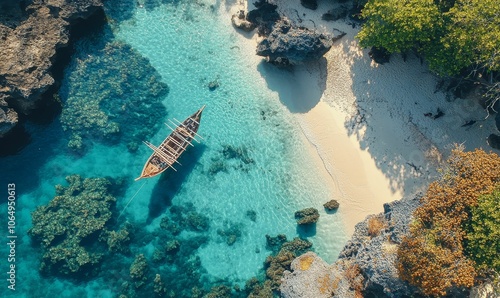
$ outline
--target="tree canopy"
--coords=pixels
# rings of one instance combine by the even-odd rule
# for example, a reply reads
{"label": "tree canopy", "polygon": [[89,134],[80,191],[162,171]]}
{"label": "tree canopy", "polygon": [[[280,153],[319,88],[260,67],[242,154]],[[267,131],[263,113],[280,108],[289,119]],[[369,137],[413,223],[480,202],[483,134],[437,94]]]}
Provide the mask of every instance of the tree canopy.
{"label": "tree canopy", "polygon": [[500,71],[500,7],[497,0],[444,0],[440,1],[428,0],[369,0],[362,11],[362,17],[366,22],[357,36],[361,46],[367,47],[371,46],[385,48],[390,52],[405,52],[413,49],[426,58],[431,69],[441,75],[455,75],[465,68],[472,67],[492,71]]}

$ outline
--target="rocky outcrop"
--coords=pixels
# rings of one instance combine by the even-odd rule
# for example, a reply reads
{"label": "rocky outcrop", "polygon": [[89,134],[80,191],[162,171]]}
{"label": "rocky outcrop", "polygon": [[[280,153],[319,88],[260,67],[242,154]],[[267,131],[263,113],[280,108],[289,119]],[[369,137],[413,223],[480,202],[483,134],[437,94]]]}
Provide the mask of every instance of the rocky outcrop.
{"label": "rocky outcrop", "polygon": [[339,207],[339,203],[335,200],[333,199],[327,202],[328,203],[323,204],[323,206],[326,210],[331,211],[337,210]]}
{"label": "rocky outcrop", "polygon": [[313,208],[307,208],[302,210],[295,212],[295,217],[297,220],[297,224],[300,225],[306,225],[313,224],[317,222],[319,218],[319,213],[317,209]]}
{"label": "rocky outcrop", "polygon": [[[384,205],[384,212],[376,216],[369,216],[362,222],[357,224],[353,235],[339,255],[338,259],[333,265],[328,265],[316,256],[309,253],[301,256],[293,261],[291,267],[292,271],[284,274],[281,285],[280,290],[283,297],[307,298],[311,297],[355,297],[361,295],[366,296],[370,293],[376,297],[400,297],[417,292],[415,288],[399,279],[395,263],[398,244],[401,243],[402,238],[408,231],[411,215],[419,204],[420,196],[412,198],[407,198]],[[388,224],[383,225],[377,233],[369,232],[374,228],[369,225],[374,217],[382,219]],[[306,262],[311,265],[305,266]]]}
{"label": "rocky outcrop", "polygon": [[[70,25],[78,19],[87,17],[103,5],[100,0],[83,0],[79,1],[61,0],[46,0],[27,5],[24,9],[20,7],[28,1],[19,3],[15,0],[9,7],[16,10],[16,14],[8,19],[1,19],[0,34],[2,41],[0,45],[0,96],[8,105],[10,109],[15,109],[18,113],[29,114],[37,105],[43,93],[55,83],[51,73],[51,69],[56,58],[57,49],[66,45],[69,40],[68,31]],[[8,121],[15,119],[11,116],[8,120],[0,119],[0,126],[7,127],[13,127]],[[4,129],[4,133],[8,130]]]}
{"label": "rocky outcrop", "polygon": [[300,2],[303,7],[313,10],[316,10],[318,8],[318,4],[317,0],[301,0]]}
{"label": "rocky outcrop", "polygon": [[234,27],[235,27],[244,31],[249,32],[255,29],[257,25],[251,22],[246,19],[246,15],[244,10],[241,10],[232,16],[231,21]]}
{"label": "rocky outcrop", "polygon": [[285,17],[275,24],[271,33],[257,45],[257,55],[267,57],[269,62],[284,65],[295,65],[319,59],[330,49],[333,43],[333,36],[316,32],[303,27],[294,27]]}
{"label": "rocky outcrop", "polygon": [[250,11],[246,17],[248,21],[256,25],[258,29],[258,34],[262,36],[266,36],[270,34],[273,26],[281,17],[277,11],[277,5],[272,4],[265,0],[260,0],[254,3],[256,9]]}
{"label": "rocky outcrop", "polygon": [[1,137],[10,131],[16,124],[18,120],[18,114],[11,108],[9,108],[7,102],[0,97],[0,137]]}

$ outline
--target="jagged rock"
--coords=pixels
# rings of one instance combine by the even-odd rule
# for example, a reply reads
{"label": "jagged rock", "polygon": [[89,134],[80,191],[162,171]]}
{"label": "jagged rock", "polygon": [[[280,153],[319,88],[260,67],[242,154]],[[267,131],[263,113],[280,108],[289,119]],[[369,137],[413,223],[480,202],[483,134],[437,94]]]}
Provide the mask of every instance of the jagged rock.
{"label": "jagged rock", "polygon": [[[61,0],[47,0],[34,2],[23,10],[19,2],[11,7],[18,7],[13,17],[18,19],[11,20],[5,25],[1,25],[0,36],[3,41],[0,46],[0,95],[9,103],[9,107],[21,113],[28,114],[36,107],[41,96],[47,89],[55,83],[51,73],[51,69],[56,57],[56,50],[61,47],[66,46],[69,40],[68,32],[70,24],[79,18],[84,18],[89,16],[103,5],[100,0],[83,0],[79,1]],[[2,8],[8,4],[2,3]]]}
{"label": "jagged rock", "polygon": [[0,98],[0,137],[1,137],[7,133],[17,124],[18,118],[18,114],[11,108],[9,108],[6,102]]}
{"label": "jagged rock", "polygon": [[496,134],[490,134],[487,139],[488,143],[492,148],[500,150],[500,136]]}
{"label": "jagged rock", "polygon": [[297,224],[301,225],[312,224],[316,223],[318,221],[319,217],[319,213],[317,209],[313,208],[307,208],[302,210],[295,212],[295,217],[297,220]]}
{"label": "jagged rock", "polygon": [[294,65],[319,59],[330,49],[333,43],[332,36],[315,32],[306,28],[298,27],[293,27],[287,19],[281,19],[274,27],[270,35],[261,41],[257,47],[257,55],[267,57],[269,62],[287,65]]}
{"label": "jagged rock", "polygon": [[235,14],[231,17],[231,21],[233,25],[233,26],[244,31],[249,32],[255,29],[257,25],[251,22],[246,19],[245,11],[241,10]]}
{"label": "jagged rock", "polygon": [[326,210],[331,211],[335,210],[339,208],[339,203],[335,200],[333,199],[328,202],[324,204],[323,205]]}
{"label": "jagged rock", "polygon": [[316,10],[318,6],[317,0],[301,0],[301,5],[306,8],[313,10]]}
{"label": "jagged rock", "polygon": [[277,5],[272,4],[265,0],[260,0],[256,2],[255,1],[254,5],[256,9],[250,11],[247,15],[246,19],[257,26],[258,30],[258,34],[261,36],[266,36],[270,34],[273,26],[277,21],[281,19],[281,17],[277,11]]}

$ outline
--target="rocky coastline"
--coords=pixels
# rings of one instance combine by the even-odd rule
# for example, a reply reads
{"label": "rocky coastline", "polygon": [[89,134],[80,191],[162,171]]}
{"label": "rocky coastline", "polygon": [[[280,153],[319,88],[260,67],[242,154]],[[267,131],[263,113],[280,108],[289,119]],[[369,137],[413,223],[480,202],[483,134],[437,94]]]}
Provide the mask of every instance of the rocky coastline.
{"label": "rocky coastline", "polygon": [[[419,204],[420,195],[413,197],[405,198],[384,205],[384,212],[377,215],[372,215],[356,225],[354,234],[340,253],[337,261],[333,264],[329,265],[318,256],[311,252],[298,257],[291,264],[292,271],[285,272],[281,283],[280,290],[282,297],[308,298],[317,297],[359,297],[359,293],[364,297],[400,297],[417,292],[415,288],[398,278],[397,270],[394,264],[396,257],[397,247],[406,233],[414,211]],[[305,258],[310,258],[311,266],[301,266]]]}
{"label": "rocky coastline", "polygon": [[56,82],[53,72],[55,68],[64,68],[58,64],[64,63],[64,59],[58,56],[59,50],[67,46],[70,41],[70,33],[72,26],[102,10],[102,0],[71,1],[67,0],[51,1],[47,0],[37,2],[33,1],[4,1],[1,5],[2,11],[9,11],[0,18],[0,49],[2,64],[0,64],[0,137],[7,135],[18,123],[21,115],[28,115],[41,106],[44,96]]}

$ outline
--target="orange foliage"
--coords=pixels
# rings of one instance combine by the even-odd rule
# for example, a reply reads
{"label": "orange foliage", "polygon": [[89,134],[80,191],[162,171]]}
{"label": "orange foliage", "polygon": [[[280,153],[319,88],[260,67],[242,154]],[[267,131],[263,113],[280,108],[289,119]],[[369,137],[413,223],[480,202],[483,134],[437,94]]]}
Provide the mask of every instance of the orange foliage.
{"label": "orange foliage", "polygon": [[427,295],[445,295],[448,289],[452,287],[469,287],[473,285],[476,274],[473,262],[464,256],[463,242],[465,234],[462,224],[470,218],[469,209],[477,204],[477,200],[480,195],[491,193],[495,189],[495,185],[500,182],[500,157],[493,153],[488,153],[477,149],[472,152],[463,152],[455,148],[448,162],[449,167],[441,180],[431,183],[425,195],[421,200],[421,205],[413,214],[415,221],[411,225],[409,235],[404,238],[398,250],[397,267],[401,278],[420,288]]}

